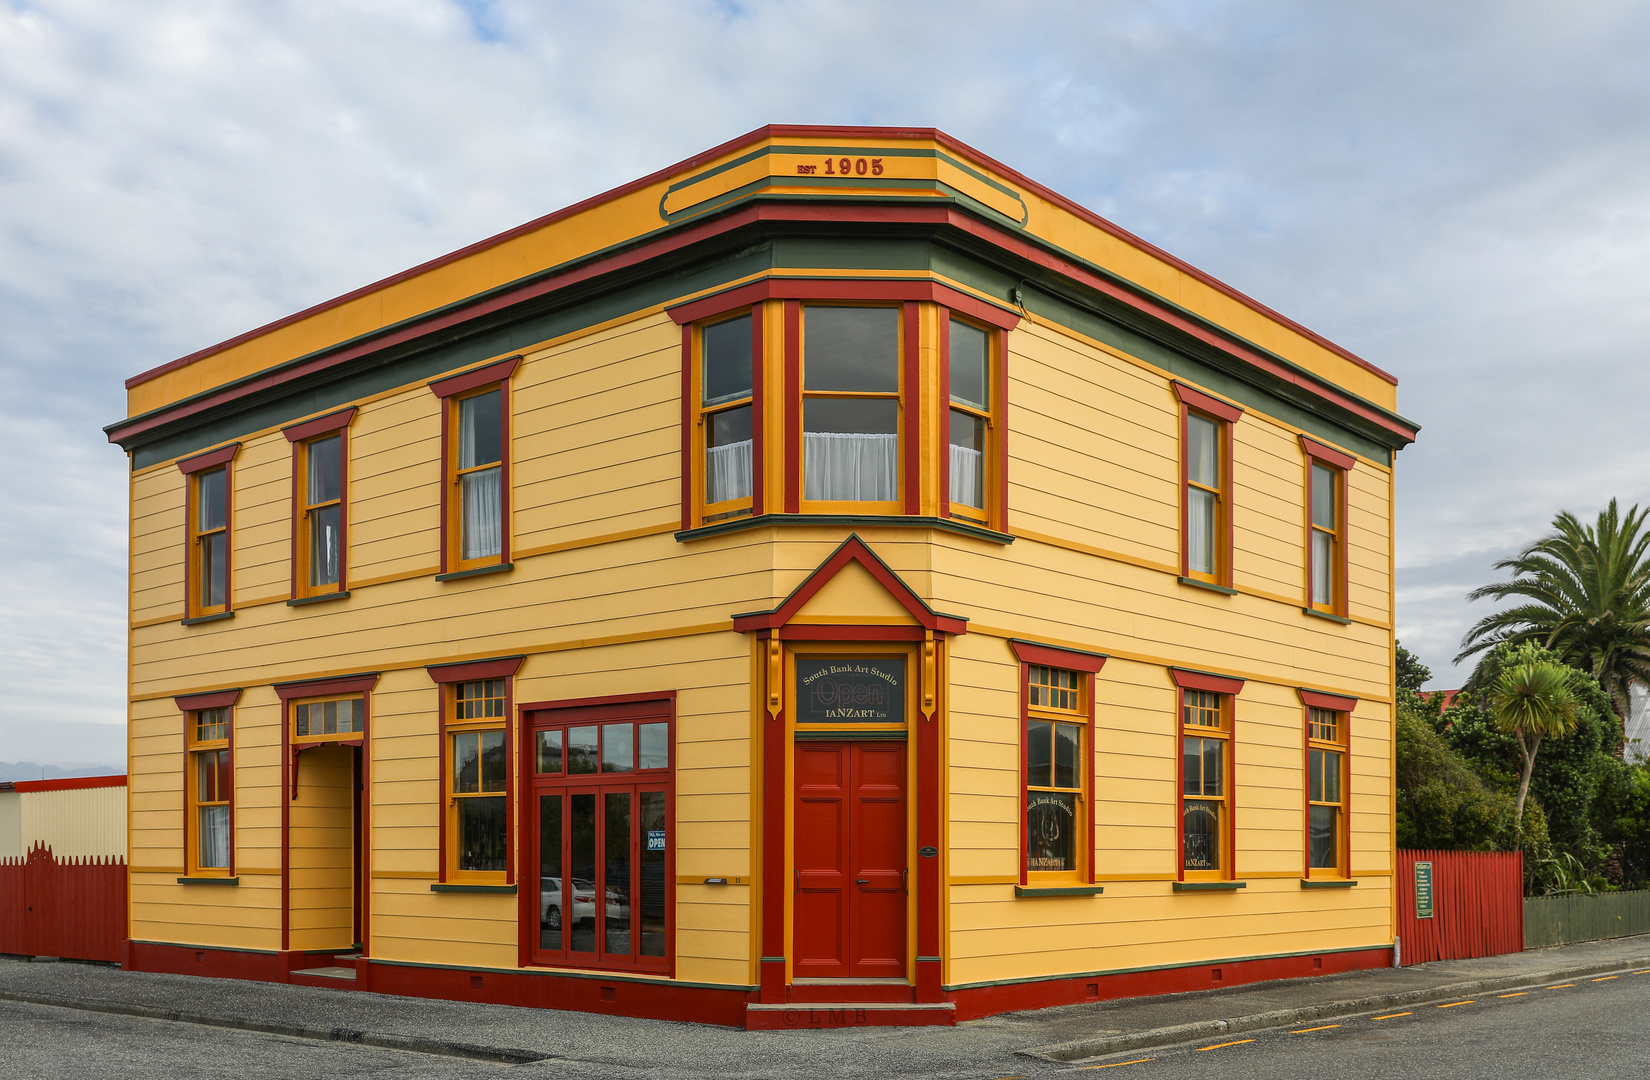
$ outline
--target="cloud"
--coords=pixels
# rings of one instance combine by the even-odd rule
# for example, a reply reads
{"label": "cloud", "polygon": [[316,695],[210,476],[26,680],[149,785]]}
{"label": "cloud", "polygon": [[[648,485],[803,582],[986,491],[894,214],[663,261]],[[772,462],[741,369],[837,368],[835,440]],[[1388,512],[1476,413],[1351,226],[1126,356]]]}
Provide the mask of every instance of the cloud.
{"label": "cloud", "polygon": [[1643,502],[1650,431],[1637,417],[1650,385],[1643,283],[1650,268],[1650,83],[1641,76],[1650,16],[1639,4],[1410,3],[1357,6],[1278,2],[1068,3],[670,0],[603,5],[472,0],[337,0],[326,5],[0,1],[0,488],[10,509],[0,538],[0,759],[21,728],[44,719],[113,725],[123,717],[124,463],[96,429],[123,414],[122,378],[639,176],[769,121],[939,126],[1276,307],[1402,377],[1401,410],[1426,428],[1399,464],[1400,633],[1447,684],[1456,640],[1474,617],[1459,595],[1492,577],[1491,561],[1532,539],[1561,507],[1588,514],[1612,496]]}

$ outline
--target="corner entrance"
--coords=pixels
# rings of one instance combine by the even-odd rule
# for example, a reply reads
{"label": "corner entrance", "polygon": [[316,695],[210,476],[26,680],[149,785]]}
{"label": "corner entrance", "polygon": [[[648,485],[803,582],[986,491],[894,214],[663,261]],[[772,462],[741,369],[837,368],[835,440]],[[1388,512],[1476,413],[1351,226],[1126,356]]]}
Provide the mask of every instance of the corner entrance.
{"label": "corner entrance", "polygon": [[793,979],[903,979],[907,976],[906,743],[892,740],[844,740],[797,740],[795,750]]}

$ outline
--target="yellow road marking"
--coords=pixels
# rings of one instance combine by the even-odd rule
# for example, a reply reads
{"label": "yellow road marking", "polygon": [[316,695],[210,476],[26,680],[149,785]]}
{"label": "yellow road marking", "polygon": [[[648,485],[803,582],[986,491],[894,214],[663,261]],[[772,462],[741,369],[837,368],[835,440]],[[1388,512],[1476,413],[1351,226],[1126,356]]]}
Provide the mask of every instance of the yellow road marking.
{"label": "yellow road marking", "polygon": [[1197,1048],[1197,1052],[1199,1052],[1249,1043],[1255,1041],[1254,1039],[1245,1039],[1199,1048]]}
{"label": "yellow road marking", "polygon": [[1437,1005],[1436,1008],[1446,1008],[1475,1003],[1475,1001],[1469,1000],[1467,1001],[1462,1001]]}
{"label": "yellow road marking", "polygon": [[1557,985],[1547,987],[1547,989],[1572,988],[1578,984],[1559,984]]}
{"label": "yellow road marking", "polygon": [[1117,1067],[1153,1061],[1156,1058],[1145,1058],[1122,1062],[1081,1067],[1085,1069],[1095,1069]]}
{"label": "yellow road marking", "polygon": [[1412,1012],[1399,1012],[1401,1013],[1388,1014],[1380,1016],[1376,1016],[1372,1018],[1377,1020],[1407,1016],[1412,1015]]}
{"label": "yellow road marking", "polygon": [[1634,971],[1633,974],[1645,974],[1650,973],[1650,969],[1642,969],[1644,970]]}
{"label": "yellow road marking", "polygon": [[1520,996],[1526,996],[1528,992],[1517,992],[1507,994],[1497,995],[1501,998],[1508,998]]}
{"label": "yellow road marking", "polygon": [[1613,975],[1609,976],[1601,977],[1590,980],[1595,982],[1600,981],[1607,981],[1613,979],[1619,978],[1619,976]]}
{"label": "yellow road marking", "polygon": [[1290,1033],[1306,1033],[1336,1028],[1342,1026],[1338,1024],[1332,1024],[1306,1029],[1298,1029]]}

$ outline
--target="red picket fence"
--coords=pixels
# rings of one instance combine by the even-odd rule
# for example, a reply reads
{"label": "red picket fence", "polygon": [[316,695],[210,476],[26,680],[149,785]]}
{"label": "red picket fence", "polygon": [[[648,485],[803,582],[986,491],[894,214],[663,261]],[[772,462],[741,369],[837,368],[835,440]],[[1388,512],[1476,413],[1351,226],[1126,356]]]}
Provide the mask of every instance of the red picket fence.
{"label": "red picket fence", "polygon": [[124,859],[91,857],[56,859],[48,846],[36,845],[24,859],[0,859],[0,953],[118,962],[125,926],[127,902],[127,869]]}
{"label": "red picket fence", "polygon": [[[1519,952],[1524,948],[1523,860],[1521,852],[1472,852],[1399,850],[1397,864],[1397,925],[1401,963],[1406,966],[1441,959],[1461,959]],[[1418,918],[1416,862],[1432,864],[1432,916]]]}

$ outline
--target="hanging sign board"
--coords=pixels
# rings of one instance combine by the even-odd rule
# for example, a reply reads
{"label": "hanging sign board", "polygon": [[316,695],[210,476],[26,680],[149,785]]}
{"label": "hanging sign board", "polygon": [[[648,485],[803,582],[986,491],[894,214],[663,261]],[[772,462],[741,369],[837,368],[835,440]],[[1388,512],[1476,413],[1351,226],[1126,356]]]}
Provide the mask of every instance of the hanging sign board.
{"label": "hanging sign board", "polygon": [[1414,863],[1415,903],[1417,920],[1434,918],[1433,862],[1428,861]]}
{"label": "hanging sign board", "polygon": [[860,658],[798,659],[796,665],[797,724],[904,723],[906,667],[905,658],[884,656]]}

